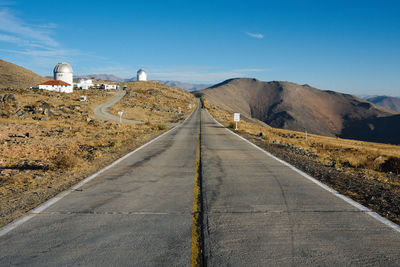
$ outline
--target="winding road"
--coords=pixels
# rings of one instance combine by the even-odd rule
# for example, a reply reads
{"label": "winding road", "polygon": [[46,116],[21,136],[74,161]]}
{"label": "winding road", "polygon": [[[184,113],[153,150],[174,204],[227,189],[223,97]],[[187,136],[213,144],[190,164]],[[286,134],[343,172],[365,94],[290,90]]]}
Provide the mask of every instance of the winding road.
{"label": "winding road", "polygon": [[0,266],[41,266],[189,266],[191,253],[193,193],[196,164],[196,150],[200,125],[201,155],[202,207],[203,255],[205,266],[292,266],[373,265],[400,266],[400,230],[375,214],[322,186],[292,167],[272,157],[215,122],[207,111],[198,107],[186,121],[61,195],[30,212],[27,216],[0,230]]}
{"label": "winding road", "polygon": [[[122,91],[117,91],[114,97],[110,100],[106,102],[95,107],[93,111],[95,116],[99,119],[107,121],[108,120],[119,122],[120,122],[120,118],[110,113],[109,109],[115,104],[119,102],[126,94],[126,90],[120,90]],[[121,122],[128,123],[142,124],[145,122],[136,120],[132,120],[121,118]]]}

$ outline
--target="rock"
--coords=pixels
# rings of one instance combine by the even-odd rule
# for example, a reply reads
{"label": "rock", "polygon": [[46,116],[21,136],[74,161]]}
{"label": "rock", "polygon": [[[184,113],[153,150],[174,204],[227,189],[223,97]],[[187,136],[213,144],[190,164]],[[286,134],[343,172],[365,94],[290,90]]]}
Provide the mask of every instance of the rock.
{"label": "rock", "polygon": [[14,94],[5,94],[2,99],[2,101],[4,104],[11,105],[16,107],[17,106],[17,102],[16,98]]}
{"label": "rock", "polygon": [[43,178],[44,177],[36,175],[32,177],[34,178],[32,179],[39,180]]}
{"label": "rock", "polygon": [[21,109],[20,109],[13,115],[16,117],[26,117],[26,113]]}

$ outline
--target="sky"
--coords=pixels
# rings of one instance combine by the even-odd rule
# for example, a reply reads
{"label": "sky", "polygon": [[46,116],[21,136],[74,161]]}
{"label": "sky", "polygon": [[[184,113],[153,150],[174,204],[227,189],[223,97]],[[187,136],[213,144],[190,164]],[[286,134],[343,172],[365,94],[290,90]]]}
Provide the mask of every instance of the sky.
{"label": "sky", "polygon": [[400,96],[400,1],[338,0],[321,0],[207,1],[124,1],[120,0],[106,1],[56,1],[36,0],[6,1],[0,0],[0,58],[22,66],[44,76],[50,76],[56,63],[64,61],[70,63],[75,75],[96,74],[113,74],[123,78],[133,78],[139,68],[145,69],[152,80],[176,80],[185,82],[213,84],[235,77],[250,77],[265,81],[287,81],[309,85],[322,89],[360,95],[385,95]]}

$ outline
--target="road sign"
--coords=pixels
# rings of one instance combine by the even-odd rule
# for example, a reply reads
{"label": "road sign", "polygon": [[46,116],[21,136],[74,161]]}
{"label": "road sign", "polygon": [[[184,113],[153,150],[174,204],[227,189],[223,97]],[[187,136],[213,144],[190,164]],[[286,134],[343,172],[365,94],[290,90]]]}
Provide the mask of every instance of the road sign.
{"label": "road sign", "polygon": [[238,130],[237,125],[240,120],[240,113],[234,113],[234,120],[236,124],[235,130]]}
{"label": "road sign", "polygon": [[234,113],[234,120],[235,122],[239,122],[240,120],[240,113]]}

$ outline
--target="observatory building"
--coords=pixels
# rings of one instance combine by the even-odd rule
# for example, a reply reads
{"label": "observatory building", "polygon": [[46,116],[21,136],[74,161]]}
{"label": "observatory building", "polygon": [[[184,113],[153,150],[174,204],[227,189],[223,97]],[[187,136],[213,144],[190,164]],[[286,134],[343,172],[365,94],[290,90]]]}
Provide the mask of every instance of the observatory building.
{"label": "observatory building", "polygon": [[73,71],[71,67],[68,63],[62,62],[56,65],[53,72],[54,72],[54,80],[60,80],[70,84],[71,85],[73,85]]}
{"label": "observatory building", "polygon": [[59,92],[72,93],[73,91],[73,71],[70,65],[67,63],[62,62],[57,64],[54,69],[54,80],[50,80],[45,82],[38,85],[37,88],[46,90]]}
{"label": "observatory building", "polygon": [[142,69],[139,69],[137,73],[137,80],[140,81],[147,81],[147,76],[146,72]]}

